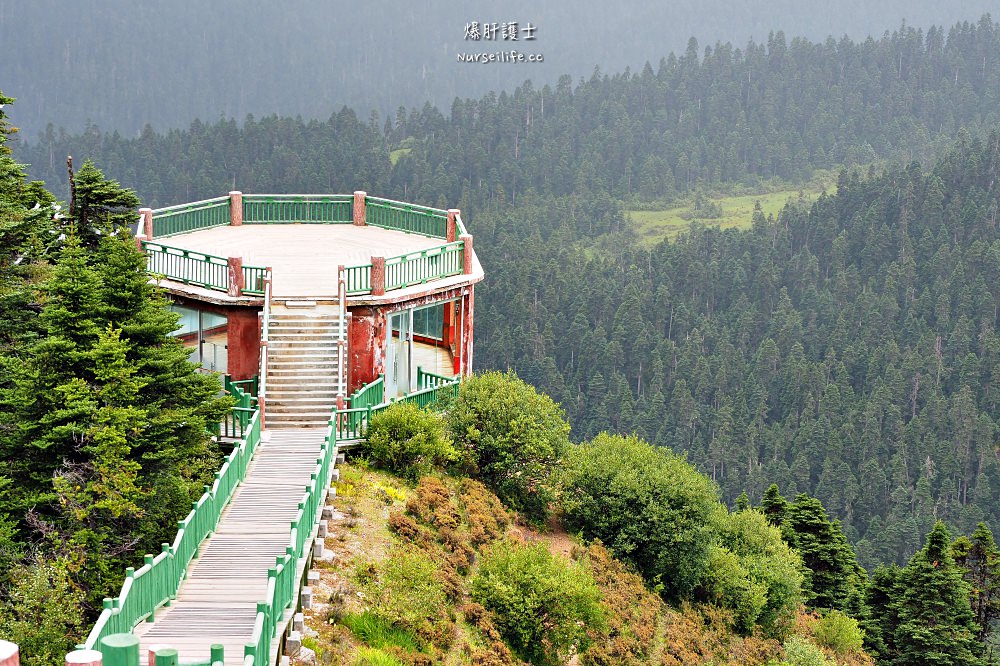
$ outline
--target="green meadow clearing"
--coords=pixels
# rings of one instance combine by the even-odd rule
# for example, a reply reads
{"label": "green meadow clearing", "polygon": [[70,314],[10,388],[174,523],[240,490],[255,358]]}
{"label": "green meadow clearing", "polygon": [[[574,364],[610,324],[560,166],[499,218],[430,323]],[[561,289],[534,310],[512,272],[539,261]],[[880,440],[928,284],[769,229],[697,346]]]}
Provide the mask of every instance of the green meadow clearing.
{"label": "green meadow clearing", "polygon": [[[782,190],[767,193],[722,197],[705,195],[706,201],[719,204],[724,212],[722,217],[710,219],[698,218],[699,223],[724,229],[732,228],[745,229],[751,227],[754,208],[759,200],[764,215],[777,215],[788,202],[802,200],[808,202],[815,200],[825,187],[828,193],[835,189],[834,183],[810,183],[807,187]],[[689,228],[694,218],[685,219],[685,215],[690,213],[692,202],[687,202],[680,205],[660,210],[630,210],[626,212],[641,243],[651,246],[665,239],[670,240]]]}

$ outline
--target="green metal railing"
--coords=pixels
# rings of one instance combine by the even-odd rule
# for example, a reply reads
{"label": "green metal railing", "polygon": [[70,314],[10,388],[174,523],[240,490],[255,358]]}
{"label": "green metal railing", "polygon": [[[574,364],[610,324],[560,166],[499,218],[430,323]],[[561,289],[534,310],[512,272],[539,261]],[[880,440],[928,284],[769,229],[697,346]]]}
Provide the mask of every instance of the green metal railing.
{"label": "green metal railing", "polygon": [[[363,439],[371,418],[396,403],[411,403],[422,409],[429,408],[443,398],[457,396],[460,384],[460,378],[443,376],[425,372],[418,366],[416,380],[417,390],[399,397],[392,397],[386,400],[384,394],[384,376],[380,375],[377,379],[355,392],[349,408],[340,410],[334,409],[332,420],[332,429],[337,441],[355,440]],[[376,403],[371,402],[376,396],[381,398],[380,402]]]}
{"label": "green metal railing", "polygon": [[299,502],[297,513],[291,524],[288,544],[284,555],[277,558],[276,565],[268,570],[268,582],[265,600],[257,604],[257,612],[252,636],[244,651],[244,666],[269,666],[271,644],[283,620],[286,611],[295,609],[297,590],[296,570],[298,561],[306,556],[307,547],[318,523],[325,490],[329,488],[337,452],[336,438],[329,427],[314,470]]}
{"label": "green metal railing", "polygon": [[255,295],[264,295],[264,283],[266,268],[253,266],[242,266],[244,281],[244,286],[241,293]]}
{"label": "green metal railing", "polygon": [[243,195],[243,224],[285,224],[292,223],[349,224],[353,222],[353,195],[323,194],[306,195],[292,194]]}
{"label": "green metal railing", "polygon": [[258,394],[259,375],[255,375],[249,379],[241,380],[233,380],[229,374],[224,375],[224,389],[228,392],[232,393],[235,388],[254,397]]}
{"label": "green metal railing", "polygon": [[384,375],[380,374],[377,379],[370,383],[359,389],[350,397],[349,402],[351,408],[367,408],[384,402]]}
{"label": "green metal railing", "polygon": [[[227,258],[169,246],[149,241],[142,242],[147,258],[147,271],[177,281],[219,291],[229,291],[229,266]],[[263,294],[264,267],[243,266],[244,287],[241,293],[255,295]]]}
{"label": "green metal railing", "polygon": [[146,253],[148,272],[165,276],[170,279],[215,290],[229,291],[228,259],[198,252],[176,248],[144,240],[143,247]]}
{"label": "green metal railing", "polygon": [[464,241],[460,241],[433,248],[385,259],[385,287],[386,291],[402,288],[460,274],[464,267]]}
{"label": "green metal railing", "polygon": [[419,234],[431,237],[443,239],[447,238],[447,211],[386,199],[370,197],[366,197],[365,220],[367,225]]}
{"label": "green metal railing", "polygon": [[158,608],[174,599],[188,568],[189,563],[203,541],[217,526],[221,513],[232,497],[234,490],[246,477],[247,469],[260,441],[260,426],[259,413],[255,412],[250,418],[245,435],[240,442],[226,458],[211,486],[207,486],[201,498],[192,504],[192,510],[184,520],[178,522],[178,532],[172,544],[163,543],[161,552],[155,556],[146,554],[142,568],[126,568],[126,577],[119,596],[113,599],[104,599],[102,613],[80,649],[96,649],[105,636],[130,632],[136,624],[152,616]]}
{"label": "green metal railing", "polygon": [[215,198],[158,209],[153,211],[153,237],[158,238],[215,226],[230,225],[229,196]]}
{"label": "green metal railing", "polygon": [[349,266],[344,269],[346,288],[346,293],[349,295],[365,294],[371,292],[371,264],[362,264],[364,265]]}

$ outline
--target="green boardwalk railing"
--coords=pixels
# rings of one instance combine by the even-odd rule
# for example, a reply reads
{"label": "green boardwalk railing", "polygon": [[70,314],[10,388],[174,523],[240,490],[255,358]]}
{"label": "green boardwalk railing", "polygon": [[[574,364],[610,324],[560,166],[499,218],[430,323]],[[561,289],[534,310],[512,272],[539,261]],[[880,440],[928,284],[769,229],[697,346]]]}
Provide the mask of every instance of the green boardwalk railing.
{"label": "green boardwalk railing", "polygon": [[460,274],[463,272],[464,242],[460,241],[433,248],[385,259],[385,287],[386,291],[402,288]]}
{"label": "green boardwalk railing", "polygon": [[283,620],[286,611],[295,609],[297,590],[296,570],[298,561],[306,556],[310,540],[317,526],[325,490],[329,488],[337,453],[336,440],[331,425],[327,431],[314,471],[310,475],[310,480],[299,503],[295,518],[292,522],[287,546],[284,555],[277,558],[276,566],[269,569],[266,597],[264,601],[258,602],[253,634],[244,651],[244,666],[270,666],[271,645]]}
{"label": "green boardwalk railing", "polygon": [[158,209],[153,211],[154,220],[153,237],[158,238],[215,226],[222,226],[230,224],[229,196],[215,198]]}
{"label": "green boardwalk railing", "polygon": [[[425,372],[418,366],[416,380],[417,390],[399,397],[386,400],[384,396],[384,377],[382,376],[360,389],[352,396],[349,408],[334,411],[332,421],[333,432],[337,442],[363,439],[371,418],[396,403],[411,403],[423,409],[429,408],[443,398],[457,396],[461,380],[457,377],[448,377]],[[377,396],[382,400],[376,404],[371,401]]]}
{"label": "green boardwalk railing", "polygon": [[349,400],[349,404],[351,408],[366,408],[380,404],[384,401],[384,375],[380,374],[377,379],[361,388],[357,390]]}
{"label": "green boardwalk railing", "polygon": [[447,211],[386,199],[368,196],[366,200],[365,211],[365,220],[368,225],[420,234],[426,236],[443,239],[447,238]]}
{"label": "green boardwalk railing", "polygon": [[155,556],[146,554],[143,566],[137,570],[129,567],[119,597],[112,599],[104,599],[102,613],[80,649],[96,649],[104,637],[114,634],[131,632],[135,625],[153,615],[156,609],[174,599],[190,563],[202,542],[217,526],[221,513],[230,500],[236,487],[246,478],[247,470],[260,441],[260,425],[259,412],[255,412],[250,418],[245,436],[226,458],[211,486],[206,486],[204,493],[184,520],[178,522],[178,531],[172,544],[162,544],[162,551]]}
{"label": "green boardwalk railing", "polygon": [[243,224],[277,224],[300,223],[338,224],[350,224],[353,220],[353,195],[323,194],[308,195],[293,194],[243,195]]}

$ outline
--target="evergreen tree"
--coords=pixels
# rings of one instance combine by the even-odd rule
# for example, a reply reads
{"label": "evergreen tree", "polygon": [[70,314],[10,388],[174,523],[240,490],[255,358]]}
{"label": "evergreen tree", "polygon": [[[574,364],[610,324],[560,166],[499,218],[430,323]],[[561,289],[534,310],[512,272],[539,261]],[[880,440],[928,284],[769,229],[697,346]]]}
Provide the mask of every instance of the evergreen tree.
{"label": "evergreen tree", "polygon": [[859,585],[861,571],[856,562],[856,558],[841,529],[838,521],[830,521],[820,500],[801,493],[788,507],[782,525],[782,532],[785,539],[802,557],[806,572],[804,586],[806,604],[812,607],[846,611],[852,594]]}
{"label": "evergreen tree", "polygon": [[865,591],[865,612],[861,619],[861,625],[865,632],[864,643],[865,650],[881,664],[889,664],[896,653],[895,633],[899,623],[895,602],[899,594],[899,580],[902,569],[893,564],[876,568],[872,573]]}
{"label": "evergreen tree", "polygon": [[979,523],[971,538],[959,537],[951,547],[957,565],[964,571],[964,575],[971,588],[971,606],[978,626],[977,639],[985,643],[993,628],[993,624],[1000,616],[1000,555],[992,533],[985,524]]}
{"label": "evergreen tree", "polygon": [[914,555],[899,575],[898,594],[894,606],[898,616],[898,623],[894,635],[896,654],[892,662],[896,666],[975,666],[982,663],[980,656],[982,647],[976,640],[978,628],[970,603],[970,588],[951,554],[951,537],[943,523],[938,521],[928,536],[924,548]]}
{"label": "evergreen tree", "polygon": [[768,519],[770,523],[776,527],[780,527],[784,520],[788,505],[784,497],[781,495],[777,484],[771,484],[764,493],[760,507],[761,511]]}

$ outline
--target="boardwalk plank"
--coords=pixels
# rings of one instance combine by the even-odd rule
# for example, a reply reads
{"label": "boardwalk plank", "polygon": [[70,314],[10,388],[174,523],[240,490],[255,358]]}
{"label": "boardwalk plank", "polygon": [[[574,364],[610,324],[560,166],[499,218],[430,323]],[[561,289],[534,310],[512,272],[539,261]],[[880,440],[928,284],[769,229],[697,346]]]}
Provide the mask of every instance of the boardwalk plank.
{"label": "boardwalk plank", "polygon": [[197,559],[192,560],[188,576],[172,604],[157,611],[153,622],[140,624],[134,632],[140,639],[140,660],[144,665],[150,645],[166,645],[178,649],[181,661],[207,660],[213,642],[225,645],[225,666],[242,666],[243,648],[252,636],[257,604],[266,594],[268,568],[274,566],[276,557],[283,555],[289,539],[290,526],[295,517],[312,473],[316,472],[316,463],[326,428],[269,429],[270,440],[261,444],[245,480],[224,512],[216,531],[207,541]]}

